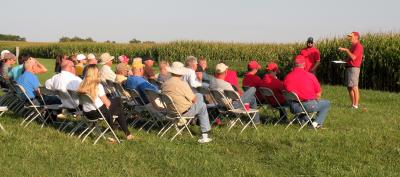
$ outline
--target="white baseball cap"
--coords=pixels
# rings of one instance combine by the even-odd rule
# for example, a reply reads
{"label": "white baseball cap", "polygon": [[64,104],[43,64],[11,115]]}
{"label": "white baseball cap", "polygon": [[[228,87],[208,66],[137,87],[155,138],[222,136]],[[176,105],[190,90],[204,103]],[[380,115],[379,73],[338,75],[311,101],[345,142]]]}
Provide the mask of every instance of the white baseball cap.
{"label": "white baseball cap", "polygon": [[225,72],[228,68],[228,66],[223,63],[220,63],[216,65],[216,73],[221,73]]}
{"label": "white baseball cap", "polygon": [[78,54],[77,57],[78,62],[79,61],[87,59],[85,58],[87,57],[83,54]]}

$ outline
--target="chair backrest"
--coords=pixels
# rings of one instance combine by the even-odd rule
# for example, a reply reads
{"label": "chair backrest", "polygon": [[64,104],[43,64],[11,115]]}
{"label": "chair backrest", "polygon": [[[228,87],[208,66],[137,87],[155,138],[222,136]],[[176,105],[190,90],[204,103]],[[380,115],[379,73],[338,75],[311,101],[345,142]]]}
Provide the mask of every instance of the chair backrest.
{"label": "chair backrest", "polygon": [[22,86],[18,84],[14,85],[16,86],[16,90],[18,95],[22,95],[25,96],[25,100],[24,100],[26,104],[26,102],[27,100],[31,107],[32,106],[34,108],[39,115],[39,116],[43,116],[42,115],[39,110],[38,110],[36,106],[38,106],[33,103],[33,102],[29,97],[26,92],[26,91],[23,86]]}
{"label": "chair backrest", "polygon": [[[244,108],[244,105],[239,95],[236,91],[230,90],[224,90],[224,93],[227,98],[233,101],[237,101],[236,102],[240,103],[241,108]],[[231,101],[232,109],[233,107],[232,103]]]}
{"label": "chair backrest", "polygon": [[[270,89],[266,87],[259,87],[259,89],[258,89],[260,93],[265,99],[266,100],[269,102],[270,102],[267,97],[273,97],[275,101],[275,102],[280,108],[281,106],[281,105],[275,95],[273,91]],[[269,104],[274,105],[276,104],[271,103]]]}
{"label": "chair backrest", "polygon": [[171,118],[181,118],[181,115],[177,109],[171,97],[165,94],[161,93],[160,96],[161,100],[163,104],[166,109],[167,116]]}
{"label": "chair backrest", "polygon": [[[295,92],[291,92],[283,91],[283,95],[285,99],[288,103],[295,102],[296,102],[300,105],[302,109],[302,113],[305,113],[308,117],[309,115],[309,114],[305,108],[297,94]],[[292,111],[293,113],[293,110]]]}
{"label": "chair backrest", "polygon": [[[80,105],[86,104],[84,103],[90,104],[94,107],[95,107],[97,111],[101,116],[101,119],[102,117],[105,121],[105,116],[103,114],[95,104],[95,103],[88,94],[79,93],[75,92],[77,95],[78,96]],[[96,117],[92,117],[95,119],[96,119]],[[109,127],[108,123],[107,124]]]}
{"label": "chair backrest", "polygon": [[202,94],[205,98],[206,103],[213,103],[215,104],[216,102],[213,97],[209,88],[201,87],[197,87],[196,89],[198,93]]}
{"label": "chair backrest", "polygon": [[132,99],[132,101],[134,101],[139,105],[144,105],[144,101],[141,97],[138,91],[134,89],[126,89],[126,90],[130,95]]}
{"label": "chair backrest", "polygon": [[48,96],[57,96],[57,93],[55,91],[45,88],[47,87],[41,86],[37,89],[39,90],[39,95],[44,105],[48,105],[47,104],[44,99],[43,96],[43,95]]}
{"label": "chair backrest", "polygon": [[[219,90],[210,90],[212,96],[215,101],[218,105],[219,110],[221,111],[225,111],[233,109],[232,103],[231,102],[233,101],[225,97],[225,95]],[[223,108],[223,110],[220,109]]]}
{"label": "chair backrest", "polygon": [[104,88],[106,94],[109,95],[113,96],[117,96],[114,88],[111,84],[110,86],[109,83],[111,81],[107,80],[105,81],[101,81],[101,83]]}
{"label": "chair backrest", "polygon": [[165,111],[165,107],[162,102],[161,99],[161,95],[160,93],[150,89],[145,89],[145,91],[144,91],[148,99],[153,107],[157,110],[161,111]]}
{"label": "chair backrest", "polygon": [[161,88],[162,84],[162,83],[154,79],[149,79],[148,82],[160,88]]}
{"label": "chair backrest", "polygon": [[113,82],[113,85],[117,93],[122,97],[129,99],[131,99],[131,97],[129,93],[122,87],[122,85],[116,82]]}
{"label": "chair backrest", "polygon": [[[74,98],[72,97],[68,91],[58,90],[56,90],[56,93],[63,103],[68,101],[69,105],[73,105],[73,109],[76,109],[74,110],[80,111],[79,106],[79,98],[77,96]],[[74,91],[70,90],[72,91],[70,92],[76,92]]]}

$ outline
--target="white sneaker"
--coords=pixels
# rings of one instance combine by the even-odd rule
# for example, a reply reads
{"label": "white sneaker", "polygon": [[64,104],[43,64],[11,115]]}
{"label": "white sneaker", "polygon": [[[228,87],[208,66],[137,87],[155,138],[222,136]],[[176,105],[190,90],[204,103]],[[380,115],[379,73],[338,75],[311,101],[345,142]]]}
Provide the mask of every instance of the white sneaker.
{"label": "white sneaker", "polygon": [[318,126],[318,123],[316,122],[312,122],[312,126],[315,128],[319,127]]}
{"label": "white sneaker", "polygon": [[352,105],[352,108],[357,109],[358,109],[358,106],[356,105]]}
{"label": "white sneaker", "polygon": [[201,144],[205,143],[208,143],[212,141],[212,139],[210,138],[202,138],[198,140],[198,143],[203,143]]}

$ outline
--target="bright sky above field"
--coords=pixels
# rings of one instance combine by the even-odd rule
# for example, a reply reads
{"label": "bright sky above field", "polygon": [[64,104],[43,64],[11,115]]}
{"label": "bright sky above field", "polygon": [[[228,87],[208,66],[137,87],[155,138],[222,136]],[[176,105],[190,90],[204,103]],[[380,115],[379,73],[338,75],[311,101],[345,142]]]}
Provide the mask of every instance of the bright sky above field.
{"label": "bright sky above field", "polygon": [[86,38],[91,37],[97,41],[104,41],[108,40],[120,42],[127,42],[133,38],[144,41],[166,42],[176,40],[195,40],[241,42],[286,42],[305,41],[309,35],[317,39],[329,37],[341,36],[352,31],[358,31],[362,33],[375,32],[400,31],[400,0],[394,0],[303,0],[185,0],[52,0],[1,0],[1,6],[0,15],[2,23],[0,27],[0,34],[13,34],[26,37],[28,41],[56,41],[63,36],[72,37],[77,36]]}

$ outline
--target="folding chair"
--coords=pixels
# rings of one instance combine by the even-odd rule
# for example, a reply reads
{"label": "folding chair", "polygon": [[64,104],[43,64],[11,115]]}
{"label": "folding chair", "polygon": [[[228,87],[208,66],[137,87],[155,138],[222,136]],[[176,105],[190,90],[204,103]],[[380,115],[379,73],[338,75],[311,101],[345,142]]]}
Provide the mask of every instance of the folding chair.
{"label": "folding chair", "polygon": [[[262,105],[262,101],[261,103],[260,98],[258,98],[256,94],[254,95],[256,99],[258,105]],[[242,86],[243,92],[245,92],[252,87],[248,86]]]}
{"label": "folding chair", "polygon": [[[113,136],[117,141],[119,144],[120,142],[120,141],[113,130],[112,129],[110,125],[106,120],[106,119],[103,114],[96,106],[92,99],[91,99],[89,95],[85,94],[79,94],[79,101],[82,106],[84,103],[88,103],[92,105],[95,107],[101,117],[94,119],[87,119],[86,117],[86,120],[90,125],[83,131],[79,137],[81,137],[88,129],[89,131],[84,137],[82,140],[83,143],[87,137],[92,134],[94,135],[93,131],[96,130],[99,132],[100,132],[100,134],[96,139],[94,142],[95,145],[101,137],[105,138],[105,132],[106,134],[109,130],[111,132]],[[102,131],[98,124],[99,124],[100,121],[105,122],[106,127],[105,130]]]}
{"label": "folding chair", "polygon": [[25,118],[20,125],[22,125],[21,126],[25,124],[24,128],[25,127],[26,127],[33,121],[37,119],[38,119],[43,122],[42,123],[42,129],[45,123],[46,125],[46,120],[44,116],[46,110],[43,106],[37,105],[34,104],[27,94],[25,90],[21,85],[17,84],[16,83],[16,88],[18,93],[19,93],[26,98],[25,99],[29,105],[28,105],[24,107],[30,110],[30,114],[26,117]]}
{"label": "folding chair", "polygon": [[269,104],[273,110],[281,111],[285,114],[281,116],[280,116],[278,120],[274,125],[275,126],[281,121],[282,121],[284,117],[287,117],[286,110],[287,109],[290,107],[286,106],[282,106],[279,102],[274,93],[271,89],[264,87],[260,87],[259,90],[260,94],[265,98],[263,99],[269,102],[268,97],[272,97],[277,105],[278,106],[272,106],[274,105],[273,103],[269,103]]}
{"label": "folding chair", "polygon": [[[296,93],[292,92],[283,91],[283,95],[288,103],[290,103],[295,102],[299,104],[302,110],[303,111],[297,112],[295,112],[291,111],[295,114],[293,120],[289,123],[285,129],[286,130],[289,126],[293,124],[293,122],[297,120],[301,126],[298,131],[300,131],[308,124],[309,124],[313,127],[315,131],[317,131],[316,127],[312,126],[312,120],[316,113],[315,112],[311,113],[307,112],[307,111],[300,100]],[[299,118],[301,115],[305,115],[306,119],[307,118],[306,122],[302,124]]]}
{"label": "folding chair", "polygon": [[135,111],[133,112],[139,116],[131,123],[131,126],[135,126],[137,122],[144,120],[145,122],[145,124],[138,130],[140,130],[149,123],[149,119],[145,119],[144,117],[148,117],[148,115],[146,115],[146,111],[147,111],[144,104],[144,100],[141,97],[138,91],[134,89],[126,89],[126,90],[129,94],[131,98],[129,105],[133,108],[132,111]]}
{"label": "folding chair", "polygon": [[[7,110],[8,112],[8,108],[5,106],[0,106],[0,110],[1,114],[0,112],[0,118]],[[5,133],[6,131],[4,127],[3,127],[1,123],[0,124],[0,129],[4,131]]]}
{"label": "folding chair", "polygon": [[[40,88],[39,86],[39,96],[43,103],[43,107],[45,110],[47,114],[47,117],[46,115],[45,120],[49,120],[49,119],[54,123],[58,123],[60,122],[55,122],[52,120],[51,119],[51,114],[55,114],[61,111],[61,105],[59,104],[51,104],[51,105],[46,103],[44,98],[43,95],[48,96],[57,96],[57,93],[54,91],[41,86]],[[63,123],[59,124],[62,125]]]}
{"label": "folding chair", "polygon": [[[79,102],[78,94],[74,91],[69,91],[76,96],[73,97],[71,96],[68,90],[67,91],[61,90],[55,90],[57,96],[61,99],[63,103],[66,102],[71,103],[69,104],[73,106],[72,108],[66,107],[61,108],[64,109],[68,109],[68,111],[67,112],[63,111],[63,114],[67,114],[68,117],[74,117],[72,118],[76,120],[74,121],[78,121],[80,116],[82,116],[83,112],[82,111],[79,107],[79,104],[76,103]],[[80,122],[70,131],[69,135],[72,136],[75,132],[78,129],[83,125],[82,122]],[[59,129],[60,131],[64,131],[67,127],[74,124],[74,122],[72,121],[70,121],[63,126],[63,125],[60,125]]]}
{"label": "folding chair", "polygon": [[[169,120],[166,117],[166,109],[164,105],[161,100],[161,93],[153,90],[147,89],[145,89],[145,93],[150,102],[150,105],[147,105],[146,107],[152,118],[151,123],[152,121],[152,125],[149,128],[147,132],[148,132],[156,125],[162,124],[161,125],[162,129],[158,132],[157,136],[158,135],[164,130],[166,126],[164,123],[165,122]],[[150,106],[151,105],[150,109],[148,106]]]}
{"label": "folding chair", "polygon": [[[219,114],[216,102],[213,98],[212,94],[211,93],[210,89],[203,87],[198,87],[196,88],[198,92],[204,96],[208,112],[210,116],[211,117],[213,118],[213,122],[211,123],[214,123],[216,118],[220,115]],[[217,115],[215,116],[214,117],[214,112]]]}
{"label": "folding chair", "polygon": [[[194,118],[194,116],[182,116],[178,111],[172,99],[172,98],[165,94],[162,94],[161,92],[160,96],[163,103],[166,109],[166,117],[169,121],[170,120],[167,125],[168,127],[161,135],[161,137],[167,133],[172,127],[176,127],[175,128],[177,132],[171,139],[170,141],[173,141],[176,137],[177,135],[181,135],[181,134],[185,128],[186,129],[192,137],[194,137],[193,136],[188,126]],[[187,121],[186,122],[183,126],[179,127],[178,124],[178,123],[180,119],[184,119]]]}
{"label": "folding chair", "polygon": [[[229,130],[238,122],[236,121],[241,121],[241,117],[246,116],[249,120],[245,125],[241,131],[240,133],[242,133],[251,123],[255,128],[257,131],[257,127],[255,123],[254,122],[255,115],[259,112],[257,109],[248,109],[250,110],[245,109],[244,103],[242,101],[239,95],[236,91],[228,90],[224,90],[224,93],[227,98],[231,100],[230,103],[230,109],[229,111],[235,114],[237,118],[234,121],[230,127]],[[239,104],[239,108],[235,108],[233,104],[235,101]]]}
{"label": "folding chair", "polygon": [[16,114],[21,116],[23,117],[27,117],[32,112],[31,110],[26,108],[25,105],[25,99],[22,98],[26,97],[22,95],[22,92],[17,89],[16,82],[12,80],[9,80],[9,82],[7,82],[9,89],[0,99],[0,105],[5,106],[7,106],[9,110],[10,110]]}
{"label": "folding chair", "polygon": [[216,103],[216,107],[219,113],[218,117],[219,116],[227,116],[227,117],[232,113],[228,111],[232,108],[231,107],[230,102],[221,91],[217,90],[210,90],[211,95],[213,100],[214,100],[214,103]]}

